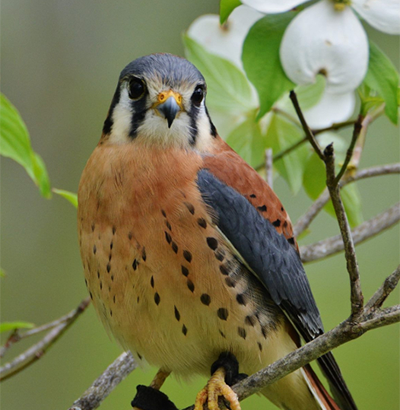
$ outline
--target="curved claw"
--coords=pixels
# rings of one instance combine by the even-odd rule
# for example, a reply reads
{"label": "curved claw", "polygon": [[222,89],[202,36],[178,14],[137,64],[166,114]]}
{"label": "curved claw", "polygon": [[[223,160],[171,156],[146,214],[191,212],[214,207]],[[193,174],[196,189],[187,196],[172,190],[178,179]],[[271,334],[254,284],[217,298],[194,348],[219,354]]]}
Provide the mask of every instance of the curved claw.
{"label": "curved claw", "polygon": [[199,392],[196,398],[194,410],[203,410],[203,406],[207,401],[208,409],[211,410],[219,410],[218,399],[221,396],[225,398],[230,404],[231,410],[241,410],[241,408],[236,394],[225,382],[225,372],[224,368],[218,368],[208,382],[206,386]]}

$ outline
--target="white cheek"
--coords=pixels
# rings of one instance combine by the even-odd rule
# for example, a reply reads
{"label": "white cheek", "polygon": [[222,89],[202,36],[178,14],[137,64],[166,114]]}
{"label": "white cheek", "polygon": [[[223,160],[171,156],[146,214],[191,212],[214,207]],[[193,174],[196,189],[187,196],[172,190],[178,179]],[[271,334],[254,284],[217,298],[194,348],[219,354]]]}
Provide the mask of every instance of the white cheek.
{"label": "white cheek", "polygon": [[123,89],[121,93],[120,101],[115,107],[113,111],[112,118],[113,123],[111,132],[110,136],[110,140],[117,143],[120,142],[124,142],[128,140],[131,127],[131,123],[132,113],[130,105],[130,101],[127,89]]}
{"label": "white cheek", "polygon": [[190,146],[190,120],[188,116],[185,112],[179,113],[173,122],[170,129],[166,119],[160,115],[156,114],[154,110],[150,109],[146,114],[146,116],[142,124],[138,129],[138,138],[148,143],[157,143],[166,146],[170,146],[175,145],[180,147],[187,148]]}

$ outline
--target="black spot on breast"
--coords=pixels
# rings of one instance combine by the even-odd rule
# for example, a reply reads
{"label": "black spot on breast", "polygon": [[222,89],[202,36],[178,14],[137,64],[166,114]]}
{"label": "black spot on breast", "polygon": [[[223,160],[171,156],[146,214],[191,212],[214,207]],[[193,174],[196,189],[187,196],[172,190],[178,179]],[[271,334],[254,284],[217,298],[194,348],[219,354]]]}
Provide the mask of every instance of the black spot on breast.
{"label": "black spot on breast", "polygon": [[86,278],[85,281],[85,285],[88,286],[88,283]]}
{"label": "black spot on breast", "polygon": [[114,235],[116,232],[116,228],[114,225],[112,229],[112,234]]}
{"label": "black spot on breast", "polygon": [[109,256],[109,260],[110,262],[112,258],[112,254],[110,252]]}
{"label": "black spot on breast", "polygon": [[145,247],[143,247],[142,252],[142,257],[143,261],[146,261],[147,256],[146,253]]}
{"label": "black spot on breast", "polygon": [[154,288],[154,278],[152,275],[151,278],[150,283],[152,288]]}
{"label": "black spot on breast", "polygon": [[220,335],[224,338],[226,338],[226,336],[220,329],[219,331]]}
{"label": "black spot on breast", "polygon": [[184,249],[183,254],[184,258],[190,263],[192,259],[192,255],[189,251],[185,250]]}
{"label": "black spot on breast", "polygon": [[128,239],[131,240],[133,236],[132,232],[129,232],[128,235]]}
{"label": "black spot on breast", "polygon": [[187,277],[189,275],[189,271],[185,266],[181,266],[181,270],[183,275]]}
{"label": "black spot on breast", "polygon": [[110,250],[114,249],[113,248],[113,241],[111,241],[110,244]]}
{"label": "black spot on breast", "polygon": [[165,236],[166,240],[170,245],[171,241],[172,241],[171,236],[168,232],[165,231]]}
{"label": "black spot on breast", "polygon": [[195,211],[195,209],[193,205],[187,202],[184,202],[184,204],[192,215],[194,215]]}
{"label": "black spot on breast", "polygon": [[281,209],[282,213],[284,211],[284,207],[282,205]]}
{"label": "black spot on breast", "polygon": [[140,360],[142,360],[142,355],[140,355],[137,351],[137,355]]}
{"label": "black spot on breast", "polygon": [[263,336],[266,340],[267,337],[267,330],[268,330],[266,326],[262,326],[261,329]]}
{"label": "black spot on breast", "polygon": [[221,264],[219,268],[221,273],[224,275],[229,275],[229,271],[227,267],[225,265]]}
{"label": "black spot on breast", "polygon": [[160,297],[158,293],[156,292],[154,295],[154,300],[157,306],[158,304],[159,306],[160,301]]}
{"label": "black spot on breast", "polygon": [[111,269],[111,266],[109,262],[107,265],[107,272],[109,273]]}
{"label": "black spot on breast", "polygon": [[168,221],[165,222],[167,227],[171,232],[172,228],[170,224],[169,221]]}
{"label": "black spot on breast", "polygon": [[260,206],[256,208],[261,212],[265,212],[267,211],[267,207],[266,205],[262,205],[264,206]]}
{"label": "black spot on breast", "polygon": [[216,259],[222,262],[224,259],[224,251],[222,249],[215,251],[215,255]]}
{"label": "black spot on breast", "polygon": [[292,237],[288,239],[288,242],[292,245],[296,244],[295,243],[295,241],[294,237]]}
{"label": "black spot on breast", "polygon": [[195,287],[193,283],[190,279],[187,279],[187,286],[191,292],[194,292]]}
{"label": "black spot on breast", "polygon": [[207,306],[211,303],[211,299],[209,295],[207,294],[202,294],[200,298],[200,299],[203,304]]}
{"label": "black spot on breast", "polygon": [[278,219],[273,222],[272,223],[275,227],[279,227],[281,225],[281,221]]}
{"label": "black spot on breast", "polygon": [[232,277],[227,276],[225,279],[225,281],[228,287],[230,287],[234,288],[236,285],[236,281],[231,278]]}
{"label": "black spot on breast", "polygon": [[174,308],[174,312],[176,320],[179,321],[180,319],[180,314],[177,308],[176,307],[175,305]]}
{"label": "black spot on breast", "polygon": [[246,339],[247,334],[245,329],[241,327],[238,327],[238,332],[239,336],[243,338],[244,339]]}
{"label": "black spot on breast", "polygon": [[238,303],[245,306],[247,303],[247,297],[243,294],[237,294],[236,299]]}
{"label": "black spot on breast", "polygon": [[138,295],[137,297],[137,303],[141,302],[140,301],[140,297]]}
{"label": "black spot on breast", "polygon": [[111,275],[111,280],[114,281],[114,275]]}
{"label": "black spot on breast", "polygon": [[188,331],[186,326],[184,324],[182,327],[182,332],[186,337],[187,331]]}
{"label": "black spot on breast", "polygon": [[172,250],[176,253],[178,252],[178,247],[176,243],[172,241],[171,246],[172,246]]}
{"label": "black spot on breast", "polygon": [[251,194],[250,197],[251,198],[256,198],[256,195],[255,194]]}
{"label": "black spot on breast", "polygon": [[94,232],[95,226],[95,225],[93,222],[91,225],[91,231]]}
{"label": "black spot on breast", "polygon": [[132,267],[135,271],[137,269],[138,265],[138,263],[136,259],[135,258],[132,264]]}
{"label": "black spot on breast", "polygon": [[103,286],[102,281],[100,281],[100,286],[99,284],[100,290],[102,290]]}
{"label": "black spot on breast", "polygon": [[218,246],[218,242],[215,238],[211,237],[207,237],[207,243],[209,247],[213,250],[216,250]]}
{"label": "black spot on breast", "polygon": [[115,305],[116,301],[116,295],[114,295],[113,298],[113,302]]}
{"label": "black spot on breast", "polygon": [[217,316],[222,320],[224,320],[226,321],[228,317],[229,313],[227,309],[225,308],[219,308],[217,312]]}
{"label": "black spot on breast", "polygon": [[91,292],[89,292],[91,300],[92,298],[93,300],[93,296]]}
{"label": "black spot on breast", "polygon": [[262,346],[260,342],[257,342],[259,350],[262,351]]}
{"label": "black spot on breast", "polygon": [[254,317],[252,316],[246,316],[245,320],[245,324],[246,324],[250,326],[255,326],[256,321]]}
{"label": "black spot on breast", "polygon": [[96,254],[97,250],[96,245],[93,245],[93,254]]}
{"label": "black spot on breast", "polygon": [[205,219],[203,218],[198,218],[197,221],[198,225],[203,228],[206,229],[207,225],[207,223]]}
{"label": "black spot on breast", "polygon": [[98,269],[97,273],[97,277],[100,278],[100,272]]}
{"label": "black spot on breast", "polygon": [[161,210],[162,215],[165,217],[166,217],[166,212],[163,210]]}

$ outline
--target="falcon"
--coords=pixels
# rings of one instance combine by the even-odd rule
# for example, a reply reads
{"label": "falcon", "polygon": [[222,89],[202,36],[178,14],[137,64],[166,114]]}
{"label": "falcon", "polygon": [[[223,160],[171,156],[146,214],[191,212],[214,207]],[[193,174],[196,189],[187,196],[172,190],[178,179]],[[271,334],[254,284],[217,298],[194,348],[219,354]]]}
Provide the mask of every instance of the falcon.
{"label": "falcon", "polygon": [[[302,264],[289,216],[270,186],[220,138],[206,108],[206,83],[201,73],[188,60],[169,54],[154,54],[136,59],[122,70],[98,144],[83,171],[78,194],[78,232],[86,284],[96,311],[107,331],[142,364],[148,363],[160,369],[151,385],[155,392],[170,373],[186,378],[195,374],[214,375],[196,398],[195,409],[200,410],[206,402],[210,410],[218,409],[218,395],[225,396],[233,410],[241,408],[230,386],[243,374],[252,374],[300,347],[300,337],[307,343],[325,331]],[[328,381],[333,397],[327,391],[309,365],[299,369],[264,389],[262,393],[281,410],[356,410],[356,406],[332,354],[328,353],[317,360]]]}

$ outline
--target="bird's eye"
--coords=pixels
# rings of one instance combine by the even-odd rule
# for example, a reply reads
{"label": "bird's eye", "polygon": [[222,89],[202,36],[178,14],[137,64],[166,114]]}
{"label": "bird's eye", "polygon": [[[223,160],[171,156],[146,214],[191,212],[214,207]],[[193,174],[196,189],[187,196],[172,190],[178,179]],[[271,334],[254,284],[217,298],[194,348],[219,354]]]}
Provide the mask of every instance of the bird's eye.
{"label": "bird's eye", "polygon": [[128,85],[129,91],[129,97],[134,100],[141,98],[144,94],[146,90],[145,84],[144,83],[141,79],[134,77],[129,82],[129,87]]}
{"label": "bird's eye", "polygon": [[195,105],[198,107],[199,107],[204,97],[204,86],[202,85],[197,85],[192,95],[191,99],[194,105]]}

